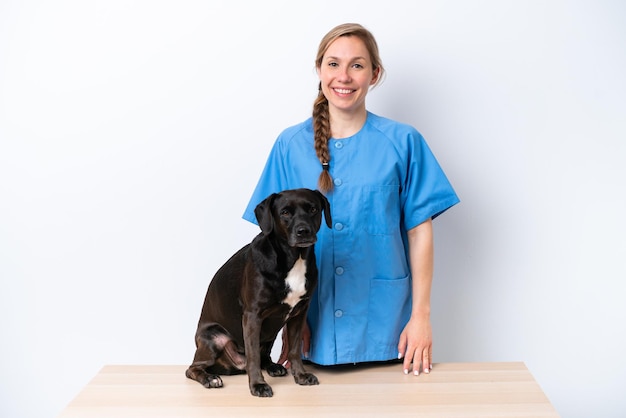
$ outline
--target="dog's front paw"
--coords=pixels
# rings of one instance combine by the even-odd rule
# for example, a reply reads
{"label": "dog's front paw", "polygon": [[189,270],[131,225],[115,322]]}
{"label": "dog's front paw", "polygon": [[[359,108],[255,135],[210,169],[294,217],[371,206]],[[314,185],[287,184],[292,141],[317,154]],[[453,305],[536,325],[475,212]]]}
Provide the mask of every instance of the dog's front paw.
{"label": "dog's front paw", "polygon": [[252,395],[260,397],[272,397],[273,393],[272,389],[268,384],[264,383],[258,383],[260,384],[255,384],[251,385],[250,389]]}
{"label": "dog's front paw", "polygon": [[299,373],[301,374],[294,375],[294,379],[297,384],[302,385],[316,385],[320,384],[316,376],[310,373]]}
{"label": "dog's front paw", "polygon": [[273,377],[278,377],[287,375],[288,373],[287,369],[283,366],[279,364],[272,364],[266,369],[269,375]]}

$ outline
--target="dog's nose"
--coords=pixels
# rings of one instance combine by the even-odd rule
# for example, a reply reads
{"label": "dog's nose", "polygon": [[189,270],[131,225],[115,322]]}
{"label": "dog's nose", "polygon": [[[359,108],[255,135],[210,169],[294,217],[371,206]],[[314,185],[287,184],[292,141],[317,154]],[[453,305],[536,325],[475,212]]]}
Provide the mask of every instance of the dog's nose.
{"label": "dog's nose", "polygon": [[298,226],[300,227],[296,228],[296,235],[299,237],[307,236],[310,235],[311,231],[309,227],[303,226]]}

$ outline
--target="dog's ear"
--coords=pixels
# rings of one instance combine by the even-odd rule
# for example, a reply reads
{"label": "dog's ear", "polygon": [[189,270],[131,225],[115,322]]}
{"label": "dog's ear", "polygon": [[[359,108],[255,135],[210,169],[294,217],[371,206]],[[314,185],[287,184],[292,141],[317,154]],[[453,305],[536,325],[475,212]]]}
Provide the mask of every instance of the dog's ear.
{"label": "dog's ear", "polygon": [[274,193],[257,205],[254,211],[257,221],[260,227],[262,232],[266,235],[272,232],[274,225],[274,218],[272,214],[272,209],[273,203],[278,194]]}
{"label": "dog's ear", "polygon": [[328,227],[331,228],[332,226],[332,220],[330,206],[328,199],[318,190],[314,191],[317,193],[320,200],[320,202],[324,212],[325,221]]}

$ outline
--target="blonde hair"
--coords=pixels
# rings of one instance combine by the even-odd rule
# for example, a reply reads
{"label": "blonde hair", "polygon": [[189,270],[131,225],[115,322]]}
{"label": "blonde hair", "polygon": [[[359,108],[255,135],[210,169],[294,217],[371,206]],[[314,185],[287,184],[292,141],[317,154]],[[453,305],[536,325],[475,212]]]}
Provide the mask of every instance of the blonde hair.
{"label": "blonde hair", "polygon": [[[325,193],[332,191],[333,187],[333,180],[329,173],[330,155],[328,144],[331,134],[329,107],[327,98],[323,94],[320,81],[318,95],[313,104],[313,117],[314,145],[316,154],[322,165],[322,171],[318,180],[318,188]],[[330,45],[338,38],[344,36],[355,36],[362,40],[368,50],[372,64],[372,70],[378,73],[378,77],[372,87],[376,86],[382,79],[384,74],[384,69],[380,57],[377,43],[371,32],[359,24],[353,23],[346,23],[335,27],[328,32],[320,42],[315,63],[317,70],[321,68],[323,58]]]}

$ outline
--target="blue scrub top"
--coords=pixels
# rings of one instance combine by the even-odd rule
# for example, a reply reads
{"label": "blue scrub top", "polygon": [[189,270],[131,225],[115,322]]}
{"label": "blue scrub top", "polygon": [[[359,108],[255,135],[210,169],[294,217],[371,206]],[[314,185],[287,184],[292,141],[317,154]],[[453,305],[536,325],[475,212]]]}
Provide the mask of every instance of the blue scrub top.
{"label": "blue scrub top", "polygon": [[[397,359],[399,337],[411,314],[411,279],[408,254],[407,231],[427,220],[435,217],[460,201],[421,134],[414,128],[368,112],[366,122],[360,131],[352,137],[329,140],[330,172],[334,181],[334,189],[327,196],[330,203],[333,222],[332,229],[322,225],[315,248],[319,270],[319,284],[310,305],[308,320],[311,331],[310,360],[317,364],[330,365]],[[247,220],[257,224],[253,208],[271,194],[283,190],[304,187],[316,190],[321,165],[314,150],[312,118],[283,131],[274,144],[261,177],[243,216]]]}

